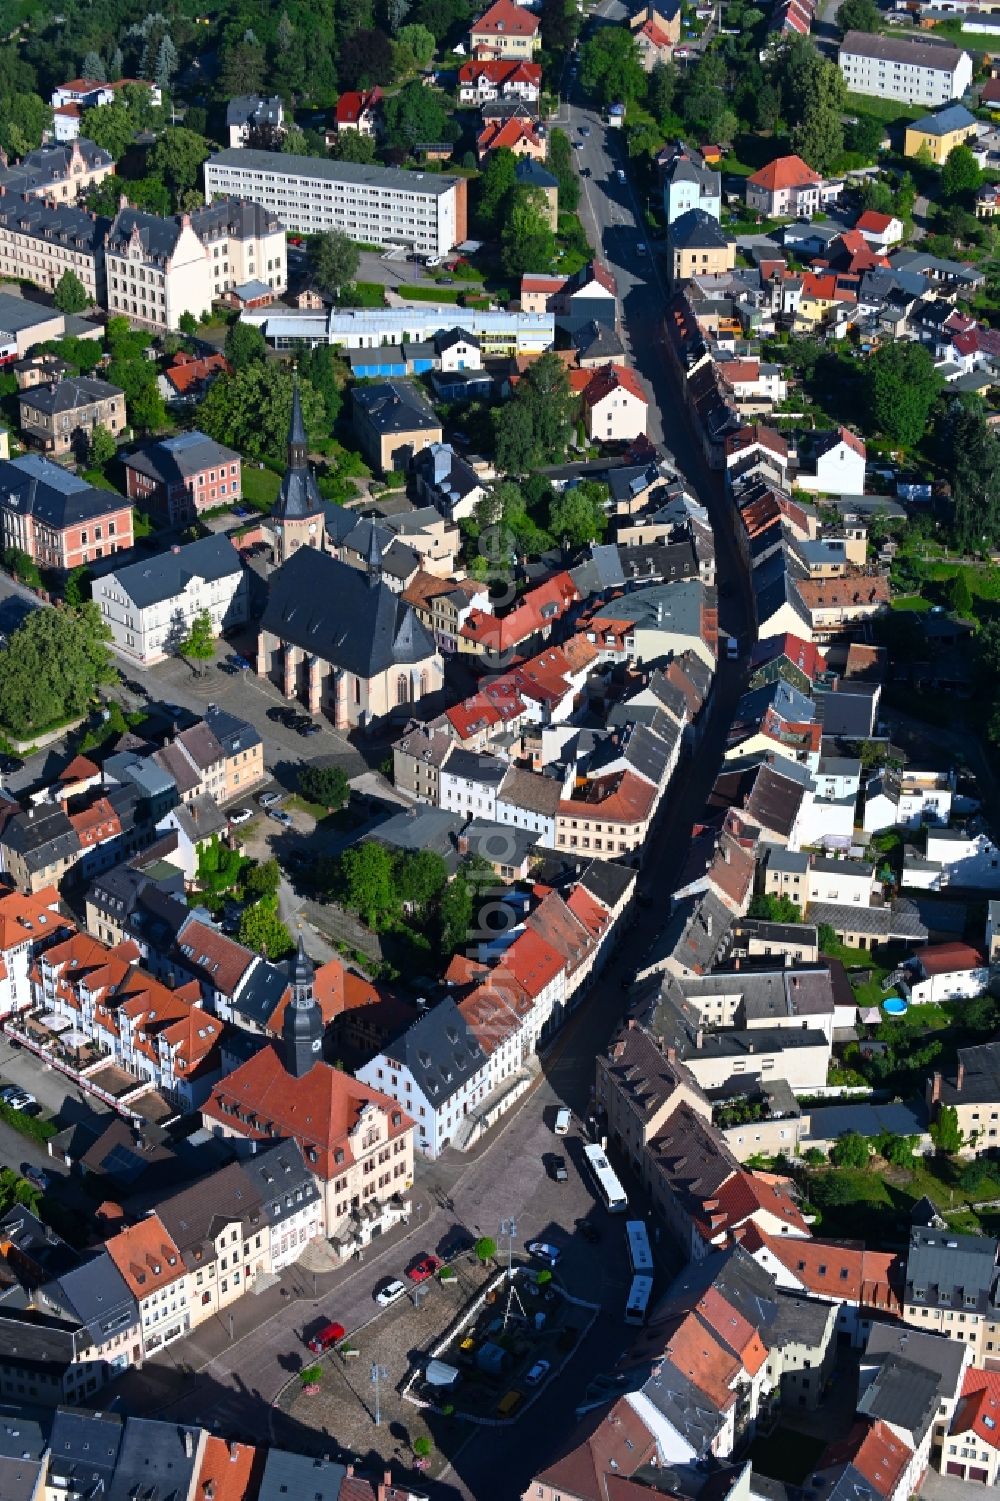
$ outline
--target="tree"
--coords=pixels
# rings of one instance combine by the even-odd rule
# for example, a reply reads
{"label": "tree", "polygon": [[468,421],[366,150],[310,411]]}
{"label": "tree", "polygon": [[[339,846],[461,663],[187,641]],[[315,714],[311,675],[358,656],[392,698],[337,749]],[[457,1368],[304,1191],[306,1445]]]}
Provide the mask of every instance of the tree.
{"label": "tree", "polygon": [[767,921],[786,924],[798,924],[803,920],[799,906],[789,896],[767,893],[759,893],[753,897],[747,915]]}
{"label": "tree", "polygon": [[419,1458],[427,1458],[431,1453],[433,1449],[433,1444],[431,1439],[426,1435],[419,1435],[413,1442],[412,1449],[415,1456]]}
{"label": "tree", "polygon": [[114,103],[84,110],[81,119],[81,136],[93,140],[116,161],[122,157],[136,135],[136,128],[127,107],[116,99]]}
{"label": "tree", "polygon": [[553,265],[556,246],[555,236],[550,226],[547,201],[541,189],[519,186],[513,193],[501,236],[501,259],[504,270],[509,276],[518,277],[529,271],[548,272]]}
{"label": "tree", "polygon": [[117,443],[115,437],[103,424],[97,423],[91,431],[88,455],[88,461],[92,468],[102,469],[114,458],[117,452]]}
{"label": "tree", "polygon": [[548,55],[564,53],[570,48],[580,29],[579,16],[574,0],[542,0],[539,16],[543,50]]}
{"label": "tree", "polygon": [[952,1106],[941,1106],[935,1120],[930,1123],[929,1132],[933,1143],[939,1152],[949,1155],[954,1155],[961,1151],[964,1141],[964,1132],[959,1128],[957,1110]]}
{"label": "tree", "polygon": [[821,923],[818,928],[818,942],[821,953],[830,955],[835,954],[840,947],[840,944],[835,931],[830,923]]}
{"label": "tree", "polygon": [[647,88],[647,107],[654,116],[659,121],[672,114],[679,83],[678,68],[672,63],[657,62],[650,73]]}
{"label": "tree", "polygon": [[275,897],[281,884],[281,871],[277,860],[272,858],[248,867],[242,875],[242,886],[245,895],[255,900],[266,897]]}
{"label": "tree", "polygon": [[107,76],[104,64],[99,53],[94,50],[89,50],[83,58],[82,67],[83,77],[98,82],[106,82]]}
{"label": "tree", "polygon": [[297,785],[305,798],[328,809],[339,809],[345,806],[350,796],[350,784],[345,772],[340,767],[307,762],[299,768]]}
{"label": "tree", "polygon": [[644,96],[646,89],[646,77],[638,47],[630,31],[624,27],[614,26],[597,30],[583,47],[580,74],[582,83],[587,90],[597,95],[600,102],[605,105],[617,102],[631,104]]}
{"label": "tree", "polygon": [[392,42],[383,32],[372,28],[362,28],[350,35],[341,47],[338,72],[344,87],[366,88],[388,85],[394,77],[394,55]]}
{"label": "tree", "polygon": [[330,156],[337,160],[362,164],[370,164],[376,162],[377,148],[375,137],[365,135],[355,129],[339,133],[330,149]]}
{"label": "tree", "polygon": [[349,377],[349,370],[329,345],[324,343],[299,351],[297,361],[300,378],[309,383],[322,402],[328,426],[332,428],[338,419],[343,405],[343,390]]}
{"label": "tree", "polygon": [[238,937],[242,945],[272,960],[279,960],[294,951],[295,945],[289,932],[279,916],[276,896],[268,896],[245,908],[241,914]]}
{"label": "tree", "polygon": [[111,636],[97,608],[90,602],[78,608],[38,609],[31,612],[22,625],[9,636],[7,648],[0,652],[0,712],[6,729],[20,736],[85,712],[97,687],[118,681],[107,644]]}
{"label": "tree", "polygon": [[893,442],[911,448],[924,436],[930,411],[944,382],[934,367],[932,355],[925,347],[915,342],[901,341],[881,345],[870,358],[867,367],[869,407],[878,430]]}
{"label": "tree", "polygon": [[877,32],[881,24],[881,15],[875,0],[843,0],[837,15],[837,25],[845,35],[850,30],[872,33]]}
{"label": "tree", "polygon": [[[272,459],[280,462],[285,456],[292,403],[293,375],[288,367],[276,362],[253,362],[241,370],[219,376],[213,383],[200,407],[198,417],[200,428],[219,442],[236,449],[252,459]],[[299,385],[303,418],[308,435],[317,435],[325,429],[325,415],[321,399],[306,380],[301,379]]]}
{"label": "tree", "polygon": [[[886,133],[885,123],[870,115],[860,115],[848,126],[845,136],[845,145],[848,150],[873,161],[877,156]],[[877,212],[893,213],[893,201],[891,192],[885,184],[867,180],[860,189],[860,197],[865,208],[875,208]]]}
{"label": "tree", "polygon": [[92,575],[86,565],[79,565],[68,574],[65,582],[63,596],[66,604],[75,608],[80,606],[90,599],[91,580]]}
{"label": "tree", "polygon": [[817,101],[808,106],[802,119],[791,131],[791,143],[794,151],[819,173],[830,173],[844,149],[844,127],[839,109],[823,102]]}
{"label": "tree", "polygon": [[67,268],[62,274],[54,292],[53,299],[55,306],[64,314],[79,314],[89,307],[91,300],[81,280],[72,269]]}
{"label": "tree", "polygon": [[314,281],[320,290],[334,296],[339,296],[341,289],[354,280],[360,264],[360,252],[346,234],[338,230],[329,230],[310,237],[307,246],[307,256]]}
{"label": "tree", "polygon": [[176,195],[182,191],[196,186],[202,164],[209,154],[209,147],[204,138],[183,127],[167,127],[150,154],[150,163],[154,171],[158,173],[171,191]]}
{"label": "tree", "polygon": [[411,8],[409,0],[386,0],[386,18],[390,30],[394,35],[398,33],[406,16]]}
{"label": "tree", "polygon": [[426,87],[418,80],[414,80],[385,101],[386,132],[389,143],[410,150],[419,142],[434,142],[447,139],[450,125],[449,113],[439,92]]}
{"label": "tree", "polygon": [[169,34],[164,33],[158,50],[154,75],[157,85],[163,92],[167,92],[178,67],[179,61],[177,50]]}
{"label": "tree", "polygon": [[468,944],[471,930],[475,901],[474,889],[464,870],[460,870],[443,891],[439,900],[438,915],[440,927],[440,947],[442,955],[450,956]]}
{"label": "tree", "polygon": [[576,547],[602,539],[607,528],[607,516],[605,508],[608,492],[606,486],[585,481],[555,494],[550,505],[548,529],[558,541],[565,537],[571,545]]}
{"label": "tree", "polygon": [[908,1171],[913,1168],[918,1139],[916,1136],[896,1136],[888,1135],[884,1138],[880,1136],[878,1143],[879,1152],[891,1166]]}
{"label": "tree", "polygon": [[210,611],[206,609],[198,613],[193,619],[189,633],[180,643],[178,647],[179,654],[195,663],[214,659],[215,649],[212,622]]}
{"label": "tree", "polygon": [[940,183],[942,196],[947,200],[954,200],[961,197],[968,199],[979,187],[982,181],[982,172],[970,148],[962,143],[952,148],[941,170]]}
{"label": "tree", "polygon": [[532,469],[562,459],[574,432],[578,409],[578,402],[570,386],[565,366],[553,352],[547,352],[538,359],[519,382],[513,399],[493,414],[496,437],[498,467],[507,473],[526,474]]}
{"label": "tree", "polygon": [[259,328],[238,320],[227,331],[224,348],[225,357],[235,370],[240,370],[253,363],[265,361],[267,351],[267,344]]}
{"label": "tree", "polygon": [[498,234],[503,224],[510,201],[517,185],[516,172],[517,160],[509,148],[501,148],[491,154],[478,184],[479,190],[478,202],[476,211],[479,222],[488,233]]}
{"label": "tree", "polygon": [[496,1242],[492,1237],[482,1236],[475,1242],[474,1251],[479,1261],[484,1265],[495,1259],[497,1252]]}
{"label": "tree", "polygon": [[223,46],[219,78],[219,89],[222,96],[230,98],[242,95],[260,93],[264,87],[265,67],[264,51],[255,40],[249,41],[244,37],[231,45]]}
{"label": "tree", "polygon": [[573,153],[569,138],[565,131],[555,127],[550,131],[549,138],[547,167],[558,182],[558,205],[561,213],[574,214],[578,208],[580,196],[580,180],[573,161]]}
{"label": "tree", "polygon": [[956,574],[951,581],[948,591],[949,602],[953,611],[962,618],[967,618],[973,613],[973,596],[964,568]]}
{"label": "tree", "polygon": [[13,94],[3,99],[3,108],[0,112],[0,144],[9,156],[21,157],[41,144],[43,138],[52,128],[52,109],[39,95],[31,92]]}
{"label": "tree", "polygon": [[386,847],[374,841],[366,841],[345,851],[339,859],[339,874],[342,898],[346,906],[358,912],[367,926],[377,931],[397,915],[399,903],[394,880],[394,858]]}
{"label": "tree", "polygon": [[433,58],[436,42],[433,34],[424,24],[412,23],[401,28],[397,34],[397,41],[411,53],[418,68],[426,68]]}
{"label": "tree", "polygon": [[856,1131],[849,1131],[839,1137],[830,1150],[830,1160],[833,1166],[860,1169],[867,1167],[871,1153],[869,1140]]}
{"label": "tree", "polygon": [[461,27],[471,19],[472,11],[470,0],[418,0],[413,16],[414,20],[427,27],[439,43],[451,32]]}
{"label": "tree", "polygon": [[433,850],[421,850],[407,854],[399,863],[396,875],[397,890],[401,901],[411,913],[426,915],[438,900],[448,881],[447,867],[442,857]]}
{"label": "tree", "polygon": [[956,545],[964,549],[982,547],[984,537],[988,545],[994,545],[1000,536],[1000,442],[988,423],[982,401],[964,396],[950,401],[935,429],[935,451],[951,486],[952,500],[952,533]]}

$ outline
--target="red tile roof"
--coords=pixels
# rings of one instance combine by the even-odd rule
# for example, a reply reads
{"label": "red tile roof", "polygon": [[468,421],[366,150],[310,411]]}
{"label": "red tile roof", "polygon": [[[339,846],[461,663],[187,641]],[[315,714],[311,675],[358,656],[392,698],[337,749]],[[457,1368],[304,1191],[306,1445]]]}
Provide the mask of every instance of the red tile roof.
{"label": "red tile roof", "polygon": [[492,120],[487,123],[477,137],[477,148],[481,156],[488,152],[500,149],[516,150],[521,141],[526,141],[541,151],[543,147],[542,140],[532,122],[518,117],[505,120]]}
{"label": "red tile roof", "polygon": [[105,1242],[105,1248],[132,1292],[140,1301],[186,1276],[186,1270],[178,1249],[165,1227],[154,1213]]}
{"label": "red tile roof", "polygon": [[542,76],[541,64],[509,59],[494,59],[465,62],[459,69],[458,79],[460,84],[470,84],[482,77],[497,85],[524,82],[540,88]]}
{"label": "red tile roof", "polygon": [[393,1100],[321,1060],[298,1079],[288,1073],[276,1047],[270,1046],[260,1051],[215,1086],[202,1114],[236,1133],[252,1139],[270,1139],[272,1125],[279,1135],[295,1138],[315,1175],[328,1181],[354,1160],[352,1134],[366,1105],[373,1104],[388,1117],[390,1138],[398,1137],[413,1129],[413,1123]]}
{"label": "red tile roof", "polygon": [[971,1365],[965,1373],[961,1395],[951,1427],[953,1433],[974,1431],[977,1437],[995,1449],[1000,1449],[1000,1373],[980,1369]]}
{"label": "red tile roof", "polygon": [[888,229],[893,222],[894,216],[877,212],[873,210],[866,210],[856,222],[855,229],[859,231],[868,231],[875,234],[881,235]]}
{"label": "red tile roof", "polygon": [[593,372],[591,377],[583,392],[583,399],[586,406],[592,408],[617,391],[625,391],[644,404],[648,404],[648,399],[636,372],[627,366],[615,366],[610,364]]}
{"label": "red tile roof", "polygon": [[821,1468],[826,1469],[839,1464],[850,1464],[862,1475],[878,1496],[887,1499],[893,1496],[914,1456],[909,1448],[883,1420],[878,1419],[870,1423],[860,1421],[855,1424],[846,1440],[831,1446],[822,1457]]}
{"label": "red tile roof", "polygon": [[212,376],[231,373],[231,366],[222,354],[214,354],[197,358],[180,351],[164,372],[164,377],[180,395],[186,394],[193,388],[200,385]]}
{"label": "red tile roof", "polygon": [[559,816],[630,825],[639,824],[649,818],[656,795],[656,789],[629,770],[609,776],[591,779],[578,789],[571,799],[559,803]]}
{"label": "red tile roof", "polygon": [[797,155],[789,155],[776,159],[749,177],[747,182],[768,192],[774,192],[796,187],[803,187],[820,183],[822,178]]}
{"label": "red tile roof", "polygon": [[383,97],[382,91],[378,86],[370,90],[346,92],[339,97],[335,109],[335,119],[337,124],[356,124],[364,113],[372,109],[380,103]]}
{"label": "red tile roof", "polygon": [[474,37],[489,35],[501,37],[509,35],[521,37],[533,37],[539,33],[539,19],[524,7],[514,3],[514,0],[495,0],[494,4],[476,21],[470,27],[470,34]]}
{"label": "red tile roof", "polygon": [[265,1454],[249,1445],[207,1434],[201,1465],[194,1491],[196,1496],[214,1501],[248,1501],[256,1495]]}
{"label": "red tile roof", "polygon": [[921,948],[918,958],[925,973],[928,977],[954,972],[986,967],[987,959],[981,951],[969,945],[959,942],[949,942]]}

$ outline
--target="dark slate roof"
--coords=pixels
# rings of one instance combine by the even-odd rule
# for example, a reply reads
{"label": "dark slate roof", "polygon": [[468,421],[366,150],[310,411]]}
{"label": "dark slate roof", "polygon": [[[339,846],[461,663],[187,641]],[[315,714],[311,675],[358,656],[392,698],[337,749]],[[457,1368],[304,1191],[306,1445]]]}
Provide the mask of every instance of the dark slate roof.
{"label": "dark slate roof", "polygon": [[74,146],[78,146],[80,153],[89,169],[113,165],[112,157],[93,142],[82,137],[71,143],[49,143],[27,153],[17,166],[0,169],[0,189],[5,193],[26,193],[68,179]]}
{"label": "dark slate roof", "polygon": [[517,164],[515,171],[515,177],[519,184],[547,190],[558,187],[558,181],[555,176],[544,167],[541,163],[525,156]]}
{"label": "dark slate roof", "polygon": [[611,361],[622,356],[624,352],[624,347],[616,331],[611,327],[594,318],[571,330],[569,337],[570,343],[576,350],[580,359],[585,360],[604,359]]}
{"label": "dark slate roof", "polygon": [[19,393],[19,405],[51,415],[72,412],[98,402],[125,395],[122,389],[102,380],[84,376],[74,376]]}
{"label": "dark slate roof", "polygon": [[238,1162],[233,1162],[157,1204],[156,1212],[189,1268],[215,1260],[215,1241],[228,1224],[241,1223],[245,1236],[263,1227],[262,1205],[255,1181],[249,1179]]}
{"label": "dark slate roof", "polygon": [[447,759],[443,770],[449,775],[459,777],[496,788],[500,786],[510,768],[508,763],[491,754],[475,752],[456,748]]}
{"label": "dark slate roof", "polygon": [[198,430],[178,434],[149,445],[145,448],[127,456],[124,461],[128,467],[144,474],[156,482],[168,485],[177,484],[213,465],[227,465],[240,460],[240,453],[218,443]]}
{"label": "dark slate roof", "polygon": [[[190,1492],[194,1477],[200,1428],[146,1418],[128,1417],[115,1473],[105,1493],[106,1501],[133,1501],[136,1496],[147,1496],[155,1484],[157,1501],[184,1501]],[[191,1454],[186,1453],[186,1442],[189,1434]]]}
{"label": "dark slate roof", "polygon": [[[29,1459],[17,1459],[0,1456],[0,1495],[4,1496],[4,1501],[37,1501],[42,1470],[41,1461]],[[50,1466],[48,1474],[53,1475],[53,1470]]]}
{"label": "dark slate roof", "polygon": [[268,1451],[267,1459],[257,1496],[258,1501],[310,1501],[339,1501],[342,1486],[348,1472],[343,1464],[273,1448]]}
{"label": "dark slate roof", "polygon": [[85,1497],[104,1495],[114,1473],[122,1438],[123,1420],[118,1414],[86,1411],[65,1407],[58,1410],[53,1419],[49,1442],[51,1451],[49,1474],[57,1486],[65,1486],[66,1490]]}
{"label": "dark slate roof", "polygon": [[938,1405],[938,1379],[934,1373],[908,1359],[892,1355],[883,1362],[874,1379],[859,1399],[858,1411],[874,1420],[879,1419],[916,1436],[919,1442],[933,1421]]}
{"label": "dark slate roof", "polygon": [[301,1211],[303,1207],[319,1199],[319,1190],[316,1180],[307,1166],[297,1143],[291,1139],[268,1145],[262,1144],[258,1152],[240,1163],[241,1170],[249,1180],[261,1203],[270,1224],[277,1225]]}
{"label": "dark slate roof", "polygon": [[435,1109],[439,1108],[485,1065],[486,1055],[453,998],[446,997],[407,1028],[403,1034],[385,1048],[385,1055],[409,1070],[415,1082]]}
{"label": "dark slate roof", "polygon": [[612,910],[635,883],[637,874],[626,866],[606,861],[596,859],[590,862],[582,874],[579,882],[585,889],[608,909]]}
{"label": "dark slate roof", "polygon": [[675,218],[668,231],[668,240],[671,249],[723,249],[731,242],[716,219],[701,208],[693,208]]}
{"label": "dark slate roof", "polygon": [[418,622],[411,608],[381,581],[372,582],[359,570],[311,547],[302,547],[269,578],[269,599],[262,618],[262,628],[335,666],[367,679],[393,666],[415,664],[435,655],[433,636]]}
{"label": "dark slate roof", "polygon": [[236,96],[228,102],[226,114],[226,126],[231,126],[251,123],[258,124],[270,123],[276,125],[281,123],[283,116],[282,100],[279,96],[263,97],[257,94]]}
{"label": "dark slate roof", "polygon": [[66,856],[78,853],[81,847],[79,836],[61,806],[42,803],[16,815],[6,824],[2,838],[5,845],[23,858],[29,870],[40,868]]}
{"label": "dark slate roof", "polygon": [[[0,460],[0,505],[23,515],[31,515],[56,530],[91,521],[123,508],[128,504],[121,495],[94,487],[41,455],[30,453],[13,460]],[[5,326],[0,310],[0,326]]]}
{"label": "dark slate roof", "polygon": [[59,1276],[40,1290],[41,1300],[74,1315],[87,1330],[96,1345],[100,1345],[113,1336],[138,1325],[138,1311],[136,1302],[111,1257],[102,1250]]}
{"label": "dark slate roof", "polygon": [[0,224],[13,232],[40,239],[76,252],[94,256],[103,246],[104,239],[111,222],[109,218],[95,215],[69,204],[51,204],[41,199],[29,198],[8,192],[0,200]]}
{"label": "dark slate roof", "polygon": [[[29,1210],[23,1206],[14,1206],[0,1218],[0,1234],[3,1240],[41,1270],[44,1277],[56,1277],[76,1266],[79,1259],[76,1253],[49,1227],[45,1225]],[[0,1452],[6,1452],[0,1444]]]}
{"label": "dark slate roof", "polygon": [[266,1027],[289,986],[289,981],[286,973],[273,964],[262,962],[253,966],[248,978],[241,988],[233,1003],[234,1008],[240,1017],[252,1022],[262,1029]]}
{"label": "dark slate roof", "polygon": [[353,395],[355,413],[360,415],[380,434],[402,433],[440,428],[440,421],[418,388],[406,380],[393,380],[355,388]]}
{"label": "dark slate roof", "polygon": [[215,706],[209,706],[204,715],[204,721],[229,756],[261,744],[261,736],[254,726],[247,721]]}
{"label": "dark slate roof", "polygon": [[113,578],[138,609],[172,600],[182,594],[190,580],[199,578],[210,582],[242,573],[242,563],[239,555],[226,535],[215,534],[116,570],[105,577]]}
{"label": "dark slate roof", "polygon": [[907,1262],[905,1302],[913,1304],[962,1310],[970,1308],[981,1315],[994,1304],[993,1292],[996,1275],[997,1241],[991,1238],[958,1234],[951,1231],[914,1227],[911,1231]]}
{"label": "dark slate roof", "polygon": [[321,513],[325,507],[319,492],[313,471],[308,461],[308,443],[302,415],[299,388],[297,382],[293,389],[288,448],[288,460],[272,515],[280,519],[299,520]]}

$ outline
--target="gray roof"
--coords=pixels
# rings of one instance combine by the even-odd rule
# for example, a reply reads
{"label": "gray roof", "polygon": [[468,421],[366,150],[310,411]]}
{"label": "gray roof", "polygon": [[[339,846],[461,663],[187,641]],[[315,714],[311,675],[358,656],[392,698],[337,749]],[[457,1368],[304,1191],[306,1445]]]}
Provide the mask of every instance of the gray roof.
{"label": "gray roof", "polygon": [[[0,505],[21,515],[30,515],[56,530],[97,519],[128,506],[128,502],[116,492],[98,489],[39,454],[29,453],[13,460],[0,460]],[[0,312],[0,327],[4,320]]]}
{"label": "gray roof", "polygon": [[[201,1430],[196,1427],[146,1418],[128,1417],[115,1473],[105,1493],[106,1501],[133,1501],[137,1495],[146,1497],[155,1484],[157,1501],[186,1501],[193,1482]],[[190,1457],[186,1451],[188,1441],[191,1449]]]}
{"label": "gray roof", "polygon": [[283,117],[283,105],[280,96],[263,97],[258,94],[250,94],[235,97],[228,102],[226,114],[226,127],[248,124],[281,124]]}
{"label": "gray roof", "polygon": [[841,859],[819,856],[813,856],[811,864],[813,870],[825,874],[842,875],[846,877],[864,877],[869,879],[874,875],[875,865],[869,862],[847,859]]}
{"label": "gray roof", "polygon": [[61,317],[56,309],[38,304],[6,292],[0,292],[0,330],[15,334]]}
{"label": "gray roof", "polygon": [[895,1323],[873,1322],[861,1362],[867,1367],[889,1356],[899,1356],[913,1361],[938,1376],[946,1389],[954,1392],[962,1378],[965,1367],[965,1347],[962,1342]]}
{"label": "gray roof", "polygon": [[256,1183],[248,1178],[239,1162],[233,1162],[157,1204],[156,1213],[180,1251],[182,1258],[189,1268],[216,1260],[216,1240],[227,1225],[242,1224],[244,1236],[260,1231],[264,1220],[262,1203],[258,1195]]}
{"label": "gray roof", "polygon": [[213,466],[229,464],[240,461],[240,454],[196,430],[181,433],[154,443],[124,458],[126,466],[144,474],[159,484],[174,485]]}
{"label": "gray roof", "polygon": [[305,1205],[318,1200],[319,1190],[316,1180],[307,1166],[297,1143],[292,1139],[270,1145],[262,1144],[256,1154],[241,1161],[241,1170],[250,1181],[271,1224],[276,1225],[300,1212]]}
{"label": "gray roof", "polygon": [[884,907],[863,907],[859,905],[809,902],[808,919],[818,927],[825,923],[836,929],[866,934],[884,940],[891,938],[902,938],[925,941],[927,937],[927,930],[910,902],[903,899]]}
{"label": "gray roof", "polygon": [[78,253],[95,256],[103,247],[104,239],[111,222],[109,218],[95,215],[69,204],[51,204],[42,199],[28,198],[8,191],[0,200],[0,225],[17,234],[33,237]]}
{"label": "gray roof", "polygon": [[237,716],[215,706],[209,706],[204,715],[204,722],[229,756],[256,746],[262,743],[260,734],[252,724]]}
{"label": "gray roof", "polygon": [[205,166],[225,166],[251,171],[353,184],[400,192],[440,196],[448,192],[456,182],[455,178],[438,173],[418,172],[284,153],[267,152],[245,148],[228,148],[210,157]]}
{"label": "gray roof", "polygon": [[417,803],[409,808],[398,811],[381,821],[365,837],[399,850],[415,852],[422,849],[429,849],[440,855],[454,868],[458,863],[457,839],[463,824],[463,816],[444,809]]}
{"label": "gray roof", "polygon": [[[7,1459],[40,1459],[48,1445],[48,1431],[51,1414],[38,1409],[33,1411],[24,1404],[0,1407],[0,1457]],[[44,1425],[39,1421],[39,1417],[44,1417]]]}
{"label": "gray roof", "polygon": [[138,1325],[138,1311],[136,1302],[117,1267],[106,1251],[101,1250],[60,1275],[41,1288],[41,1297],[52,1306],[77,1319],[98,1346],[114,1335]]}
{"label": "gray roof", "polygon": [[438,1109],[485,1066],[486,1054],[453,999],[448,996],[426,1012],[384,1049],[385,1056],[406,1067],[434,1109]]}
{"label": "gray roof", "polygon": [[766,861],[768,870],[772,870],[783,873],[796,873],[803,874],[807,872],[809,867],[809,856],[803,851],[793,851],[784,847],[772,846],[766,850]]}
{"label": "gray roof", "polygon": [[113,581],[139,609],[173,600],[181,595],[192,578],[210,582],[242,574],[243,566],[240,557],[227,535],[218,533],[158,554],[154,557],[133,563],[106,575],[99,586],[103,591]]}
{"label": "gray roof", "polygon": [[499,787],[509,770],[509,763],[491,754],[464,750],[457,748],[452,751],[444,766],[444,773],[495,788]]}
{"label": "gray roof", "polygon": [[85,376],[72,376],[19,393],[19,405],[50,415],[75,411],[112,398],[124,396],[123,390],[105,381]]}
{"label": "gray roof", "polygon": [[40,803],[14,816],[5,826],[2,837],[2,843],[21,856],[29,870],[39,869],[59,859],[78,853],[81,847],[79,836],[60,805]]}
{"label": "gray roof", "polygon": [[297,1453],[271,1448],[268,1453],[256,1501],[339,1501],[342,1484],[347,1475],[346,1467],[342,1464]]}
{"label": "gray roof", "polygon": [[252,1022],[262,1029],[266,1027],[289,987],[288,975],[274,964],[263,961],[254,965],[233,1001],[233,1006],[239,1017]]}
{"label": "gray roof", "polygon": [[[9,1458],[0,1455],[0,1495],[4,1496],[4,1501],[37,1501],[42,1470],[41,1460]],[[54,1475],[54,1467],[49,1466],[49,1475]]]}
{"label": "gray roof", "polygon": [[517,164],[515,170],[515,177],[519,184],[550,190],[558,187],[558,179],[539,162],[524,156]]}
{"label": "gray roof", "polygon": [[980,1314],[996,1306],[994,1294],[996,1275],[997,1241],[992,1238],[964,1235],[948,1230],[942,1231],[917,1227],[911,1231],[907,1262],[905,1303],[962,1310],[969,1308]]}
{"label": "gray roof", "polygon": [[871,1419],[879,1419],[915,1436],[919,1443],[933,1421],[939,1403],[938,1380],[935,1374],[912,1360],[890,1354],[882,1363],[873,1380],[858,1400],[858,1411]]}
{"label": "gray roof", "polygon": [[690,579],[684,581],[645,588],[621,597],[598,609],[592,617],[595,629],[599,630],[602,619],[631,621],[637,628],[692,635],[700,638],[702,629],[702,609],[708,602],[710,592],[713,602],[715,595],[700,580]]}
{"label": "gray roof", "polygon": [[90,169],[113,165],[112,157],[92,141],[81,137],[70,143],[49,143],[27,153],[16,166],[0,169],[0,189],[5,193],[27,193],[68,179],[75,146],[79,148],[79,154]]}
{"label": "gray roof", "polygon": [[273,511],[275,518],[300,520],[320,513],[325,508],[308,457],[308,441],[301,409],[300,390],[296,380],[292,395],[286,467]]}
{"label": "gray roof", "polygon": [[915,121],[908,128],[930,135],[945,135],[960,129],[968,129],[971,133],[977,125],[976,117],[962,104],[955,103],[936,112],[926,115]]}
{"label": "gray roof", "polygon": [[440,427],[440,421],[418,387],[406,380],[392,380],[354,388],[353,397],[355,416],[361,415],[379,434],[403,433]]}
{"label": "gray roof", "polygon": [[598,859],[590,862],[579,878],[579,883],[610,911],[614,908],[634,885],[637,879],[635,871],[624,865]]}
{"label": "gray roof", "polygon": [[924,1135],[928,1127],[927,1110],[920,1100],[907,1103],[874,1104],[862,1102],[813,1107],[809,1110],[810,1124],[807,1139],[832,1140],[848,1132],[855,1132],[867,1138],[873,1138],[885,1131],[897,1136]]}
{"label": "gray roof", "polygon": [[262,628],[345,671],[367,679],[391,667],[417,664],[435,655],[434,639],[417,619],[411,607],[380,581],[370,581],[361,571],[313,548],[301,547],[269,579],[269,597],[262,619]]}
{"label": "gray roof", "polygon": [[940,69],[953,74],[962,55],[961,49],[950,44],[920,40],[896,35],[880,35],[848,30],[840,45],[840,55],[855,55],[893,63]]}
{"label": "gray roof", "polygon": [[724,249],[732,243],[716,218],[700,208],[692,208],[678,216],[668,228],[668,242],[671,249]]}
{"label": "gray roof", "polygon": [[85,1497],[104,1495],[114,1473],[123,1434],[123,1419],[118,1414],[86,1411],[64,1407],[57,1410],[53,1419],[49,1442],[51,1453],[49,1468],[50,1479],[59,1487]]}

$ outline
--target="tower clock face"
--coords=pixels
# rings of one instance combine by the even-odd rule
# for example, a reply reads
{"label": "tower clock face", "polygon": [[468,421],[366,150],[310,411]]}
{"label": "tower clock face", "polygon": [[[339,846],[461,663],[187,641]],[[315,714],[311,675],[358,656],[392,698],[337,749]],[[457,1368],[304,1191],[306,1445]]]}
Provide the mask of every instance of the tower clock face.
{"label": "tower clock face", "polygon": [[311,1051],[318,1054],[321,1050],[321,1038],[314,1038],[311,1044]]}

